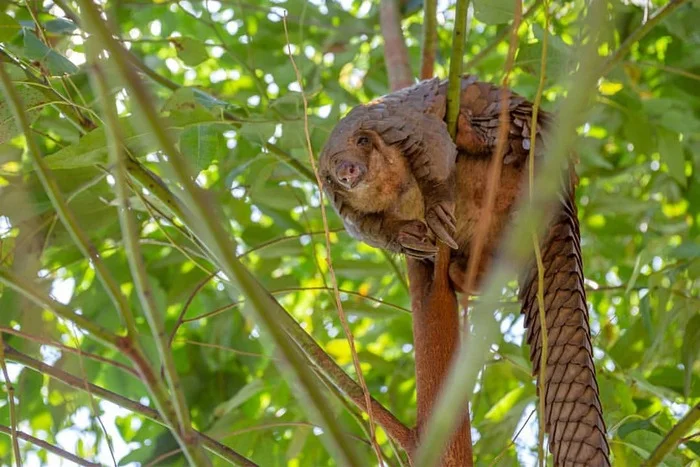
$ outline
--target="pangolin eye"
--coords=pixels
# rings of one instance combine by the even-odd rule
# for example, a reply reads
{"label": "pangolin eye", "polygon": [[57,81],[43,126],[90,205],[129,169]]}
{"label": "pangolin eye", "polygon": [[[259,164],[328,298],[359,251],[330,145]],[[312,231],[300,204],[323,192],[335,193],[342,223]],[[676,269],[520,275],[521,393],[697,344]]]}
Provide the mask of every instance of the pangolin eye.
{"label": "pangolin eye", "polygon": [[369,138],[366,136],[362,135],[357,138],[357,142],[356,144],[360,147],[365,147],[369,146],[370,142]]}
{"label": "pangolin eye", "polygon": [[330,175],[326,175],[325,179],[326,183],[330,184],[332,183],[332,179]]}

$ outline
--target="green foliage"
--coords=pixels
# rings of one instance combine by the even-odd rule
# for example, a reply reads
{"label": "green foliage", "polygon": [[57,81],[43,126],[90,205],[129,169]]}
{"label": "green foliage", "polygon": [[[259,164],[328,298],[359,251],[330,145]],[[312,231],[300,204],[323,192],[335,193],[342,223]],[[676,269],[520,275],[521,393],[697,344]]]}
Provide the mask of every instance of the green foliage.
{"label": "green foliage", "polygon": [[[148,2],[136,0],[104,4],[109,23],[129,48],[163,118],[163,127],[198,172],[197,181],[225,215],[221,221],[236,244],[241,262],[342,368],[354,377],[351,355],[336,312],[326,260],[319,199],[306,148],[302,100],[286,50],[282,16],[286,8],[291,45],[305,82],[311,142],[316,155],[336,121],[352,106],[388,92],[377,6],[372,2],[267,2]],[[700,176],[700,38],[697,33],[700,11],[697,2],[688,2],[650,31],[601,79],[577,138],[579,213],[598,376],[615,465],[640,465],[684,413],[700,401]],[[318,420],[309,419],[295,388],[279,370],[258,324],[243,315],[244,299],[231,303],[211,256],[173,210],[182,192],[120,82],[111,81],[126,149],[147,170],[132,174],[130,197],[154,299],[173,338],[172,350],[195,427],[261,465],[336,465],[321,441]],[[33,13],[14,1],[0,6],[0,56],[22,97],[41,151],[66,199],[135,312],[140,342],[157,371],[161,365],[134,286],[122,241],[100,96],[91,88],[84,54],[97,43],[82,30],[72,1]],[[91,321],[117,334],[124,325],[88,262],[58,219],[26,152],[26,142],[2,97],[0,101],[0,267],[26,278]],[[410,306],[403,261],[350,239],[336,215],[329,210],[333,263],[370,393],[410,427],[416,420]],[[118,407],[8,359],[20,429],[84,458],[112,464],[106,439],[110,438],[118,464],[185,465],[171,432],[135,411]],[[532,465],[536,455],[535,389],[523,339],[515,288],[509,283],[498,316],[503,334],[480,378],[471,406],[477,465]],[[0,286],[0,320],[4,341],[18,351],[135,401],[154,405],[140,379],[114,364],[132,365],[124,354],[99,344],[8,287]],[[550,31],[544,32],[541,5],[521,26],[512,87],[532,99],[537,88],[543,34],[550,34],[544,108],[555,112],[578,60],[577,47],[588,37],[581,21],[586,12],[584,1],[559,2],[552,12]],[[512,1],[475,1],[465,62],[487,48],[513,18]],[[644,8],[610,1],[610,21],[600,53],[609,56],[645,21]],[[377,462],[353,407],[327,386],[328,408],[341,422],[368,465]],[[404,2],[404,25],[412,68],[418,70],[422,22],[419,2]],[[464,71],[494,82],[501,80],[507,46],[502,42]],[[446,77],[453,21],[448,12],[440,12],[437,74]],[[700,438],[687,439],[665,459],[666,466],[689,465],[700,460]],[[31,444],[19,442],[25,458],[55,466],[58,458]],[[0,464],[10,465],[12,452],[10,437],[0,436]],[[381,429],[377,440],[392,466],[400,463]],[[0,398],[0,425],[11,426],[8,398]],[[49,343],[81,348],[79,354]],[[115,76],[108,59],[104,74]],[[227,463],[212,455],[215,466]],[[663,5],[654,1],[650,13]]]}

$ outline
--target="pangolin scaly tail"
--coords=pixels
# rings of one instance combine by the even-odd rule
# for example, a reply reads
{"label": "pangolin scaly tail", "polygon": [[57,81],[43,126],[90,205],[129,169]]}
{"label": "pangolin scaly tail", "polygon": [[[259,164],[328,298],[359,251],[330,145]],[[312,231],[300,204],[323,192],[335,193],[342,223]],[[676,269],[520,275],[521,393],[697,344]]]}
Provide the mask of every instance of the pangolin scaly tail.
{"label": "pangolin scaly tail", "polygon": [[[575,174],[572,170],[562,178],[563,186],[560,193],[561,206],[551,222],[541,244],[544,272],[544,299],[548,336],[548,352],[545,388],[545,428],[549,436],[549,447],[554,457],[554,466],[583,466],[590,467],[609,466],[609,450],[596,379],[588,319],[580,243],[580,235],[574,196]],[[503,90],[491,84],[478,81],[477,77],[466,75],[462,81],[461,105],[457,139],[458,149],[468,157],[493,156],[498,136],[500,105]],[[527,166],[531,143],[532,104],[517,94],[506,90],[509,119],[508,141],[502,156],[504,168],[510,164],[521,168],[523,179],[527,178]],[[537,268],[534,261],[521,282],[521,299],[534,373],[539,376],[542,343],[537,293]],[[540,110],[538,114],[535,151],[536,160],[545,156],[545,133],[552,127],[553,115]]]}
{"label": "pangolin scaly tail", "polygon": [[[591,342],[580,245],[580,235],[574,196],[574,183],[570,182],[562,195],[561,207],[552,220],[541,244],[541,251],[544,270],[544,302],[548,335],[548,349],[545,386],[545,406],[545,428],[549,436],[549,450],[554,455],[554,466],[584,466],[589,467],[610,466],[609,449],[599,396]],[[521,300],[534,374],[541,378],[540,366],[542,347],[541,327],[537,295],[538,285],[537,266],[534,262],[521,286]]]}

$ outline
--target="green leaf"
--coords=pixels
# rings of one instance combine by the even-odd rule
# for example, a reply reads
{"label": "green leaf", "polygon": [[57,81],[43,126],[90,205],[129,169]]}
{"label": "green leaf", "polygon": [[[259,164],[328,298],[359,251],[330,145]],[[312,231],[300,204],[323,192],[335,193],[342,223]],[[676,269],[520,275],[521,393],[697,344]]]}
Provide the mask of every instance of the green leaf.
{"label": "green leaf", "polygon": [[629,434],[635,431],[640,430],[646,430],[654,427],[653,422],[655,418],[660,414],[656,413],[650,417],[642,420],[636,420],[629,422],[625,423],[617,429],[617,433],[620,438],[625,438]]}
{"label": "green leaf", "polygon": [[515,3],[511,0],[474,0],[474,14],[477,19],[482,22],[490,25],[508,23],[513,19],[515,11]]}
{"label": "green leaf", "polygon": [[8,42],[14,38],[16,34],[20,31],[21,27],[19,23],[13,18],[3,12],[0,12],[0,42]]}
{"label": "green leaf", "polygon": [[67,34],[72,32],[78,29],[77,25],[73,22],[67,19],[63,18],[57,18],[52,20],[48,21],[43,24],[45,29],[49,32],[59,34]]}
{"label": "green leaf", "polygon": [[[49,100],[39,91],[32,87],[26,86],[17,86],[17,92],[20,97],[31,122],[35,121],[39,114],[41,109],[41,105]],[[1,145],[20,133],[14,121],[14,118],[7,102],[3,98],[0,101],[0,143]]]}
{"label": "green leaf", "polygon": [[263,390],[264,384],[260,379],[253,381],[242,388],[230,399],[217,407],[214,411],[213,415],[218,418],[222,417],[243,404]]}
{"label": "green leaf", "polygon": [[[71,169],[90,166],[107,161],[107,142],[104,127],[100,127],[87,134],[79,142],[64,148],[45,158],[48,167],[55,170],[64,169]],[[122,136],[129,149],[139,158],[157,149],[152,140],[150,133],[146,132],[133,117],[119,118],[122,129]],[[184,129],[205,123],[219,123],[209,112],[203,110],[199,112],[180,112],[163,119],[163,124],[176,136]]]}
{"label": "green leaf", "polygon": [[668,165],[669,174],[684,188],[687,184],[685,173],[685,158],[683,148],[678,134],[663,128],[658,128],[659,138],[659,150],[662,160]]}
{"label": "green leaf", "polygon": [[194,163],[199,170],[205,169],[215,160],[221,160],[226,156],[227,152],[226,140],[223,135],[221,125],[215,124],[205,124],[190,127],[181,132],[180,139],[180,148],[183,154]]}
{"label": "green leaf", "polygon": [[71,62],[65,57],[48,47],[32,32],[24,28],[24,53],[27,58],[39,61],[44,66],[51,76],[62,76],[68,74],[72,74],[78,71],[78,67]]}
{"label": "green leaf", "polygon": [[[551,82],[559,78],[569,72],[572,67],[574,59],[571,48],[559,38],[550,34],[548,38],[548,43],[546,61],[546,73],[547,81]],[[534,75],[539,76],[541,63],[542,51],[542,38],[544,34],[541,28],[535,27],[536,36],[539,40],[533,43],[527,43],[520,47],[516,61],[516,65],[521,68]]]}
{"label": "green leaf", "polygon": [[209,58],[206,47],[202,41],[188,37],[170,38],[177,51],[178,55],[185,65],[195,67],[205,60]]}

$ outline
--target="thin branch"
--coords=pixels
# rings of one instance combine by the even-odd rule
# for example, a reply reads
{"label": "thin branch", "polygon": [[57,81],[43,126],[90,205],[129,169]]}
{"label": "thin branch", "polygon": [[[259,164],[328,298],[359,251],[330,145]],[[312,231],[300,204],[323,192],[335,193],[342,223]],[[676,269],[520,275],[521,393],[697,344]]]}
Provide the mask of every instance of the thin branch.
{"label": "thin branch", "polygon": [[[85,391],[85,382],[80,378],[19,352],[6,344],[5,353],[8,359],[52,378],[78,390]],[[151,420],[167,428],[170,426],[156,410],[96,385],[87,382],[88,388],[92,394]],[[194,432],[206,448],[211,452],[234,464],[249,467],[256,467],[256,464],[227,446],[200,432]]]}
{"label": "thin branch", "polygon": [[118,349],[120,344],[120,338],[106,329],[94,323],[83,316],[76,313],[70,308],[54,300],[47,295],[33,284],[26,280],[17,276],[12,272],[5,268],[0,268],[0,282],[24,296],[31,301],[49,311],[56,316],[72,322],[87,332],[87,335],[113,349]]}
{"label": "thin branch", "polygon": [[7,370],[4,348],[5,347],[2,330],[0,333],[0,366],[5,383],[8,400],[11,427],[9,431],[11,435],[11,439],[16,467],[22,467],[22,462],[21,453],[19,447],[17,425],[16,407],[14,399],[15,392],[14,387]]}
{"label": "thin branch", "polygon": [[20,431],[13,432],[10,428],[0,424],[0,432],[7,434],[13,433],[13,437],[15,434],[18,438],[41,448],[78,465],[88,467],[100,467],[101,464],[88,461],[81,458],[58,447],[40,439]]}
{"label": "thin branch", "polygon": [[384,54],[387,70],[390,88],[393,91],[410,86],[414,83],[413,74],[411,70],[408,54],[401,27],[401,17],[398,2],[398,0],[381,0],[380,7],[380,23],[383,39],[384,37]]}
{"label": "thin branch", "polygon": [[187,201],[189,209],[185,218],[189,227],[201,239],[232,284],[225,288],[233,300],[240,292],[244,292],[251,306],[246,309],[270,338],[287,364],[279,366],[283,373],[290,376],[299,396],[305,398],[301,408],[309,411],[311,418],[317,417],[324,427],[322,439],[341,463],[360,464],[355,448],[345,442],[340,421],[330,412],[324,395],[321,391],[315,377],[308,369],[301,354],[279,322],[288,314],[269,294],[236,257],[235,247],[231,241],[229,233],[223,228],[214,205],[205,191],[194,183],[189,164],[172,141],[152,103],[153,99],[146,90],[126,58],[124,49],[114,38],[102,19],[96,6],[89,0],[79,0],[83,22],[88,24],[98,43],[109,52],[111,63],[129,92],[136,111],[152,138],[167,156],[167,162]]}
{"label": "thin branch", "polygon": [[188,309],[198,292],[202,290],[217,274],[210,274],[204,278],[197,284],[193,290],[189,295],[178,317],[168,340],[168,347],[170,348],[177,332],[180,326],[185,322],[184,318],[186,314]]}
{"label": "thin branch", "polygon": [[101,429],[108,447],[108,450],[115,467],[118,463],[114,453],[114,449],[112,437],[108,434],[99,412],[97,404],[93,395],[89,390],[86,373],[81,351],[80,342],[76,336],[80,332],[74,324],[70,322],[69,327],[69,334],[78,352],[78,361],[82,379],[85,383],[85,389],[88,394],[88,402],[92,415],[97,421]]}
{"label": "thin branch", "polygon": [[[471,59],[464,65],[464,70],[470,70],[474,68],[485,58],[498,47],[499,44],[508,37],[509,37],[516,22],[512,22],[508,27],[502,29],[492,40],[488,45],[483,48]],[[533,14],[539,7],[543,0],[537,0],[523,13],[522,17],[521,24]]]}
{"label": "thin branch", "polygon": [[[539,466],[543,467],[546,465],[547,453],[545,449],[546,413],[545,407],[546,401],[546,380],[548,353],[548,330],[544,298],[544,267],[539,239],[536,231],[532,230],[531,234],[537,270],[537,297],[538,309],[540,328],[542,347],[540,358],[539,391],[539,412],[538,453]],[[544,0],[544,31],[542,42],[540,73],[537,91],[532,108],[530,135],[531,144],[528,156],[528,185],[530,202],[534,203],[534,183],[536,146],[539,111],[546,81],[546,74],[549,31],[549,7],[548,0]]]}
{"label": "thin branch", "polygon": [[643,467],[653,467],[659,465],[663,460],[679,443],[681,439],[694,425],[700,421],[700,403],[692,408],[667,434],[657,447],[653,451],[648,459],[643,463]]}
{"label": "thin branch", "polygon": [[54,347],[62,351],[74,354],[78,354],[83,357],[115,367],[137,378],[138,378],[137,372],[132,368],[118,361],[96,354],[88,352],[85,352],[75,347],[68,346],[56,341],[51,340],[46,338],[29,334],[4,326],[0,326],[0,333],[10,334],[39,344]]}
{"label": "thin branch", "polygon": [[308,101],[305,94],[302,77],[293,56],[285,17],[283,23],[289,58],[295,73],[297,82],[299,86],[304,110],[304,131],[309,159],[316,180],[320,201],[321,214],[325,235],[326,261],[331,277],[331,281],[334,293],[335,303],[340,321],[350,348],[354,368],[360,385],[364,394],[369,421],[370,441],[381,467],[383,463],[381,450],[376,440],[375,425],[371,402],[371,396],[364,377],[356,349],[354,337],[350,328],[343,308],[334,267],[332,263],[331,241],[321,179],[315,162],[308,121]]}
{"label": "thin branch", "polygon": [[602,66],[599,75],[603,76],[610,72],[629,52],[634,44],[638,42],[667,16],[683,4],[688,0],[671,0],[658,10],[645,22],[629,35],[615,52],[615,53],[608,58]]}
{"label": "thin branch", "polygon": [[[190,414],[166,334],[163,318],[164,312],[157,307],[139,243],[139,230],[128,199],[126,164],[128,157],[123,151],[124,142],[114,102],[109,92],[109,86],[103,71],[99,66],[93,66],[91,75],[93,87],[97,89],[102,102],[104,119],[106,123],[108,147],[111,162],[114,166],[115,189],[118,203],[118,213],[126,255],[135,288],[143,311],[148,322],[170,391],[170,400],[177,416],[179,439],[184,454],[190,463],[200,466],[206,466],[212,463],[198,444],[192,433]],[[97,61],[96,51],[91,49],[91,62]],[[130,333],[129,337],[136,338],[136,335]],[[165,405],[165,401],[160,401]]]}
{"label": "thin branch", "polygon": [[[590,92],[595,90],[595,85],[599,76],[596,71],[600,69],[600,59],[597,52],[598,42],[594,40],[584,45],[581,51],[580,65],[560,109],[559,124],[551,136],[548,152],[542,167],[541,182],[538,186],[536,203],[520,202],[516,209],[517,215],[502,245],[502,255],[496,260],[484,282],[482,300],[475,304],[472,316],[473,335],[480,338],[465,339],[452,362],[450,374],[444,384],[441,396],[426,429],[423,447],[430,447],[430,451],[419,448],[416,458],[419,465],[433,465],[438,459],[440,442],[452,433],[459,423],[461,414],[456,411],[454,407],[464,407],[471,398],[478,375],[487,359],[490,346],[495,343],[499,333],[499,324],[493,313],[497,309],[503,286],[516,270],[520,270],[527,262],[531,254],[530,243],[521,240],[528,237],[533,226],[543,225],[548,220],[545,206],[557,196],[561,164],[565,161],[576,135],[574,131],[589,102]],[[593,2],[589,11],[589,30],[602,31],[606,27],[601,2]]]}

